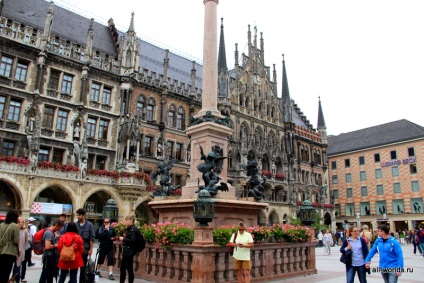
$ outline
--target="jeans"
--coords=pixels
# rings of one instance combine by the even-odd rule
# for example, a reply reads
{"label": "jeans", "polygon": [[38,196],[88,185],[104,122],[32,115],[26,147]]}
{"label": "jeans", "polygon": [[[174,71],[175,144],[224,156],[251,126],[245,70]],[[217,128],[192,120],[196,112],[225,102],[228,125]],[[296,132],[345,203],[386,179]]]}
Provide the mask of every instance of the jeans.
{"label": "jeans", "polygon": [[120,269],[120,283],[125,283],[126,275],[126,271],[128,271],[128,281],[129,283],[133,283],[134,281],[133,261],[134,256],[123,256],[122,259]]}
{"label": "jeans", "polygon": [[14,264],[13,271],[13,275],[16,275],[15,280],[18,283],[20,282],[21,278],[21,268],[22,264],[21,262],[21,266],[18,267],[16,264],[16,261]]}
{"label": "jeans", "polygon": [[[70,272],[70,278],[69,283],[77,283],[77,278],[78,268],[74,269],[71,269]],[[66,269],[61,269],[60,274],[59,283],[64,283],[66,279],[67,273],[68,275],[68,270]]]}
{"label": "jeans", "polygon": [[0,283],[7,283],[10,277],[11,272],[13,267],[13,265],[16,259],[16,256],[11,255],[7,254],[1,254],[0,257]]}
{"label": "jeans", "polygon": [[396,283],[398,282],[398,278],[397,274],[393,272],[394,273],[381,273],[385,283]]}
{"label": "jeans", "polygon": [[360,283],[367,283],[366,276],[366,272],[365,265],[358,266],[346,265],[346,277],[347,283],[354,283],[355,272],[356,273],[358,274],[358,278]]}
{"label": "jeans", "polygon": [[82,255],[83,263],[84,264],[81,268],[80,266],[80,271],[79,282],[81,283],[85,283],[86,281],[86,266],[88,259],[88,254],[84,254]]}
{"label": "jeans", "polygon": [[28,248],[30,249],[25,250],[25,254],[24,261],[22,261],[21,265],[22,269],[21,270],[21,279],[25,279],[26,273],[27,264],[31,264],[31,260],[32,248]]}
{"label": "jeans", "polygon": [[57,265],[56,256],[54,255],[48,255],[44,254],[43,257],[43,265],[42,272],[40,276],[39,283],[53,283],[53,278],[58,276],[57,275]]}

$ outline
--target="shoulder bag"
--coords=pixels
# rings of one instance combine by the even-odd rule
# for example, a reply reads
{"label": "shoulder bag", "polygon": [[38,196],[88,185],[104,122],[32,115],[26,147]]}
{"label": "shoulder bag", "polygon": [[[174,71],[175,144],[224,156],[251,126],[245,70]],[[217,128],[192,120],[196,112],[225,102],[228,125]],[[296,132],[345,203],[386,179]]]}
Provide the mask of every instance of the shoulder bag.
{"label": "shoulder bag", "polygon": [[[235,247],[228,246],[228,251],[230,255],[233,255],[234,251],[234,249]],[[234,235],[233,243],[235,243],[238,233],[239,232],[235,232],[235,237]]]}

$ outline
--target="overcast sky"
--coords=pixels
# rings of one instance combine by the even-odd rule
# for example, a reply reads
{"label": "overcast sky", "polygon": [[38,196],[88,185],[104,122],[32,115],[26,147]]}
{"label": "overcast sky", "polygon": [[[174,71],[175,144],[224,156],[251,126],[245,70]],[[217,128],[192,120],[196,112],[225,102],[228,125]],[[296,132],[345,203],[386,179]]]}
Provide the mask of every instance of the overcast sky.
{"label": "overcast sky", "polygon": [[[319,96],[321,98],[328,134],[340,134],[402,119],[424,126],[423,88],[424,76],[424,0],[418,0],[260,0],[219,0],[217,21],[218,29],[223,16],[228,68],[233,69],[235,42],[240,53],[247,52],[247,26],[257,27],[258,33],[263,32],[266,65],[272,67],[275,63],[277,69],[278,95],[281,96],[282,56],[284,52],[291,96],[316,128]],[[55,4],[65,7],[106,25],[109,18],[113,18],[118,30],[127,31],[130,22],[131,12],[135,12],[135,30],[140,38],[196,61],[202,61],[204,0],[156,0],[152,1],[136,0],[54,0]]]}

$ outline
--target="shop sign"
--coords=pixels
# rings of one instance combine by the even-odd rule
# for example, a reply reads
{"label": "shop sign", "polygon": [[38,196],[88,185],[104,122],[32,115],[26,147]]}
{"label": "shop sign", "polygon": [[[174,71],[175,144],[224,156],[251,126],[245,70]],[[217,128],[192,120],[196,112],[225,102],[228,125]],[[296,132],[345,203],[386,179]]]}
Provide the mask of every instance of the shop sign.
{"label": "shop sign", "polygon": [[400,160],[394,160],[386,162],[382,162],[381,165],[381,167],[397,166],[397,165],[406,164],[416,163],[416,157],[410,157],[412,158],[408,158]]}
{"label": "shop sign", "polygon": [[70,204],[62,204],[52,203],[36,202],[32,202],[31,214],[38,214],[55,215],[59,215],[63,213],[67,215],[71,215],[72,213],[72,205]]}

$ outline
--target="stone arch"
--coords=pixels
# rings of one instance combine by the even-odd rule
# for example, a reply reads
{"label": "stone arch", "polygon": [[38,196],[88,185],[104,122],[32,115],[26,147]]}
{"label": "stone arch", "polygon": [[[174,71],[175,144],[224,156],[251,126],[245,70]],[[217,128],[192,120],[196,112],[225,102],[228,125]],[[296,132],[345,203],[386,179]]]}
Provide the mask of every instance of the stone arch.
{"label": "stone arch", "polygon": [[276,172],[279,173],[284,173],[283,163],[280,157],[277,157],[275,161],[276,168]]}
{"label": "stone arch", "polygon": [[324,221],[323,221],[325,225],[330,226],[332,223],[332,218],[330,212],[327,211],[324,215]]}
{"label": "stone arch", "polygon": [[287,200],[287,192],[284,188],[283,186],[277,186],[274,188],[275,194],[275,201],[282,202],[286,202]]}
{"label": "stone arch", "polygon": [[267,218],[266,214],[262,211],[260,211],[258,215],[258,225],[261,226],[266,226],[267,224]]}
{"label": "stone arch", "polygon": [[280,224],[278,213],[274,210],[272,210],[269,217],[269,225],[273,226],[271,225],[275,224]]}
{"label": "stone arch", "polygon": [[7,211],[11,208],[15,208],[16,210],[21,211],[24,207],[23,199],[22,190],[21,186],[17,186],[16,181],[6,177],[0,177],[0,193],[1,197],[0,208],[0,215],[6,215]]}
{"label": "stone arch", "polygon": [[150,224],[156,222],[158,218],[158,217],[150,207],[148,204],[151,200],[150,197],[143,197],[138,203],[135,208],[135,215],[136,219],[140,222],[141,225],[147,223],[145,224]]}

